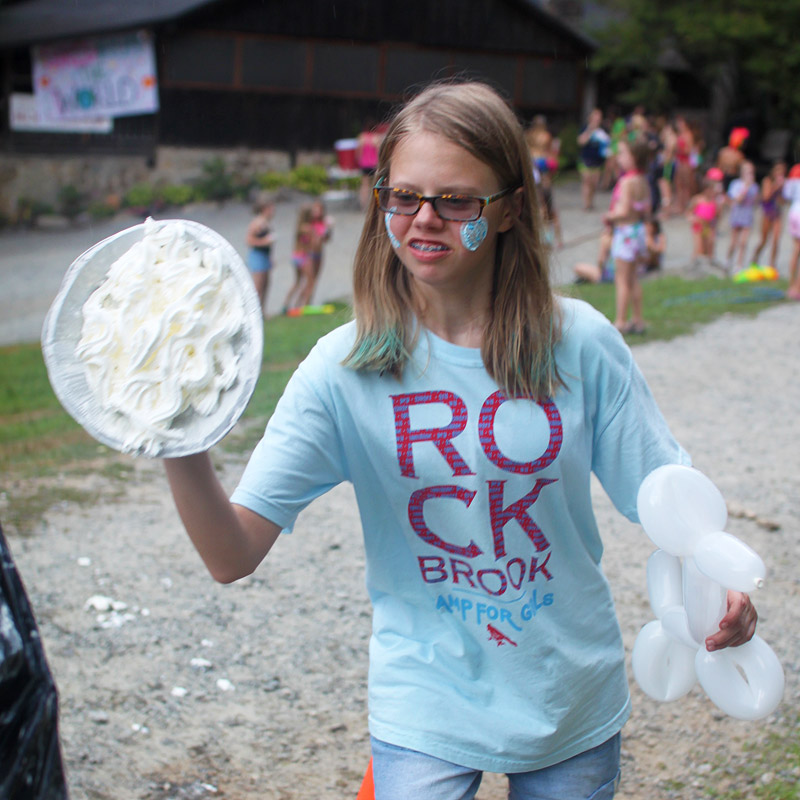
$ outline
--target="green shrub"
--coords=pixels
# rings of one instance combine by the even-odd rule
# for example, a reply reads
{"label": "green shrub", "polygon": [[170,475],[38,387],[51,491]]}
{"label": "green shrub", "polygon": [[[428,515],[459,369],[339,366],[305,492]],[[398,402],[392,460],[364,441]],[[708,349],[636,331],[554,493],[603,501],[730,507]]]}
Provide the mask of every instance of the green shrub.
{"label": "green shrub", "polygon": [[51,205],[39,200],[25,196],[20,196],[17,201],[16,219],[18,223],[25,225],[34,223],[37,217],[45,214],[52,214],[54,209]]}
{"label": "green shrub", "polygon": [[125,194],[123,198],[123,206],[134,209],[149,209],[155,204],[157,197],[155,188],[150,183],[140,183],[132,186]]}
{"label": "green shrub", "polygon": [[573,168],[577,165],[579,149],[577,141],[578,133],[578,126],[574,123],[567,123],[561,130],[558,135],[560,141],[559,166],[561,170]]}
{"label": "green shrub", "polygon": [[228,172],[222,158],[216,157],[202,164],[202,176],[195,184],[195,192],[198,199],[208,201],[220,201],[228,199],[234,196],[234,186],[232,178]]}
{"label": "green shrub", "polygon": [[61,187],[58,191],[58,206],[60,213],[70,219],[74,218],[84,209],[85,197],[73,184],[68,184]]}
{"label": "green shrub", "polygon": [[181,206],[191,202],[195,194],[193,187],[186,185],[178,185],[170,184],[160,188],[158,194],[163,203],[168,206]]}
{"label": "green shrub", "polygon": [[88,208],[88,212],[91,217],[96,220],[106,219],[114,216],[117,209],[106,202],[100,201],[96,201],[89,204]]}
{"label": "green shrub", "polygon": [[256,182],[258,187],[266,191],[275,191],[289,185],[290,181],[290,177],[289,173],[284,172],[268,171],[270,172],[261,173],[256,176]]}
{"label": "green shrub", "polygon": [[294,168],[291,172],[289,177],[290,181],[289,185],[299,191],[307,193],[316,196],[321,194],[329,188],[329,184],[327,171],[325,167],[320,165],[301,165]]}

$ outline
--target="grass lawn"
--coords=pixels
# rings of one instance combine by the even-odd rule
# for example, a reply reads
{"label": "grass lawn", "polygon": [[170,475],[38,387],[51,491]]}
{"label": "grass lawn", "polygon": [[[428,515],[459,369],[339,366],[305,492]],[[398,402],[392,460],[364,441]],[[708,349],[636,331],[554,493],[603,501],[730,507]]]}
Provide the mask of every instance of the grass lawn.
{"label": "grass lawn", "polygon": [[[49,384],[39,345],[36,343],[0,348],[0,374],[4,375],[0,389],[0,474],[4,483],[14,479],[52,474],[81,468],[101,455],[114,453],[93,440],[62,409]],[[755,314],[781,300],[785,282],[762,284],[735,284],[714,277],[690,281],[672,276],[653,278],[645,283],[645,315],[649,328],[644,336],[628,336],[629,343],[659,339],[668,339],[687,333],[725,313]],[[318,338],[350,318],[350,309],[340,304],[334,314],[296,317],[275,317],[265,321],[265,341],[262,373],[244,417],[258,422],[260,427],[271,414],[292,372]],[[587,301],[613,319],[614,297],[613,285],[586,285],[567,286],[564,293]],[[250,450],[258,436],[246,434],[224,442],[227,449]]]}

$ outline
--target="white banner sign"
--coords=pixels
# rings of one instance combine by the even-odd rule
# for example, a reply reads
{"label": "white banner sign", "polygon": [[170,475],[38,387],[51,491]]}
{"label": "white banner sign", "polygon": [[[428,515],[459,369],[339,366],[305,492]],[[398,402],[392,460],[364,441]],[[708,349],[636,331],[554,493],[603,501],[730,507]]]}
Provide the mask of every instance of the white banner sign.
{"label": "white banner sign", "polygon": [[41,117],[45,119],[71,119],[125,116],[152,113],[158,110],[158,92],[153,41],[148,31],[135,32],[33,47],[33,76],[35,96]]}
{"label": "white banner sign", "polygon": [[108,117],[102,117],[79,119],[69,119],[49,120],[41,117],[34,94],[12,93],[10,97],[9,112],[9,126],[11,130],[29,132],[68,133],[89,133],[104,134],[111,133],[113,129],[113,120]]}

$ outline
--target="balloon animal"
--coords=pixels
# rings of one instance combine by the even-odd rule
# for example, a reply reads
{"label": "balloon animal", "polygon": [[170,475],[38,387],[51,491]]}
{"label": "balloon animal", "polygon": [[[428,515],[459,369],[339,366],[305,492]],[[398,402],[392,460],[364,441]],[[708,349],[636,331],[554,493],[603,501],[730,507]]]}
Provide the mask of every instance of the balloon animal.
{"label": "balloon animal", "polygon": [[656,700],[669,702],[687,694],[698,681],[712,702],[730,716],[747,721],[767,717],[780,703],[784,688],[784,672],[774,651],[757,635],[743,645],[708,653],[704,645],[705,638],[717,631],[726,610],[726,589],[748,592],[762,587],[765,574],[764,562],[749,546],[723,530],[727,522],[727,506],[719,490],[706,476],[693,468],[670,464],[652,471],[643,481],[637,497],[637,509],[643,529],[658,548],[647,562],[647,582],[650,605],[657,619],[645,625],[637,636],[632,655],[632,666],[635,679],[644,692]]}

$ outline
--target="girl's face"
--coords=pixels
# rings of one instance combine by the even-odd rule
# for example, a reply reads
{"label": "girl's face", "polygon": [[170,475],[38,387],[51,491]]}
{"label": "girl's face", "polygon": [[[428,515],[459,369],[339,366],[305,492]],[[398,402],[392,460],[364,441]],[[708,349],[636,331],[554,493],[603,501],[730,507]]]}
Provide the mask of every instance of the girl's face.
{"label": "girl's face", "polygon": [[311,214],[313,219],[318,220],[323,218],[324,214],[324,208],[319,201],[315,201],[312,205],[311,210]]}
{"label": "girl's face", "polygon": [[[444,220],[436,214],[430,202],[424,202],[415,216],[386,213],[386,226],[395,252],[411,276],[413,284],[424,295],[480,292],[490,296],[498,233],[509,230],[513,223],[511,204],[504,198],[485,206],[477,224]],[[493,169],[460,146],[437,134],[421,132],[410,134],[398,144],[392,157],[387,185],[429,196],[452,194],[484,197],[508,188],[500,185]]]}
{"label": "girl's face", "polygon": [[741,178],[745,180],[753,180],[755,176],[755,170],[753,165],[749,162],[745,162],[741,168]]}
{"label": "girl's face", "polygon": [[620,141],[618,145],[617,162],[619,167],[624,171],[634,170],[635,165],[630,149],[625,141]]}

